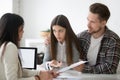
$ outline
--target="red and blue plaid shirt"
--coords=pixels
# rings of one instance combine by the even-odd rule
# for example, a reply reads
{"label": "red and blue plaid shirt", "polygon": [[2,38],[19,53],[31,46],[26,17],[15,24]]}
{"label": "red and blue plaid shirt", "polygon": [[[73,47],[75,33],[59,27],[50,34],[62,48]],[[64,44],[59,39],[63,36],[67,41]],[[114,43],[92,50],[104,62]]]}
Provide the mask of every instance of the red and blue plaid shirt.
{"label": "red and blue plaid shirt", "polygon": [[[96,64],[92,66],[89,65],[89,62],[85,64],[85,66],[82,72],[85,73],[89,73],[104,74],[112,74],[116,73],[117,68],[119,63],[120,57],[120,39],[118,35],[112,31],[110,30],[106,27],[106,31],[105,32],[102,41],[101,39],[101,43],[100,48],[98,52]],[[87,56],[88,50],[90,46],[91,33],[90,35],[87,30],[77,35],[80,41],[80,45],[85,55],[84,56],[84,60],[87,60]]]}

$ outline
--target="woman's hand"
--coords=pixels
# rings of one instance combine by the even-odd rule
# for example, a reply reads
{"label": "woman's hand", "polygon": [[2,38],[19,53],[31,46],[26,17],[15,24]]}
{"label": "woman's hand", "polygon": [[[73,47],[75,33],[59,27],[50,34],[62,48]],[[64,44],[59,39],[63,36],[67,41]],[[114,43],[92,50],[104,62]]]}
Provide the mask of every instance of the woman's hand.
{"label": "woman's hand", "polygon": [[56,78],[59,74],[60,73],[56,73],[56,71],[51,70],[50,73],[52,74],[53,78]]}
{"label": "woman's hand", "polygon": [[62,62],[61,61],[53,60],[50,62],[50,66],[55,67],[61,67],[62,66]]}
{"label": "woman's hand", "polygon": [[56,78],[59,74],[53,71],[40,71],[39,78],[40,76],[40,80],[53,80],[53,78]]}

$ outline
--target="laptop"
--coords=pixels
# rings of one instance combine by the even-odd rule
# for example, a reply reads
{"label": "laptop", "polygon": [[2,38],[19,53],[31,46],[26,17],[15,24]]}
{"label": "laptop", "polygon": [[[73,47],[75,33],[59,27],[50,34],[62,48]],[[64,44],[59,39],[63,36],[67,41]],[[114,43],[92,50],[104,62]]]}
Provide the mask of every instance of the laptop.
{"label": "laptop", "polygon": [[36,69],[36,64],[37,52],[37,48],[33,47],[19,47],[19,55],[21,60],[22,68],[29,69]]}

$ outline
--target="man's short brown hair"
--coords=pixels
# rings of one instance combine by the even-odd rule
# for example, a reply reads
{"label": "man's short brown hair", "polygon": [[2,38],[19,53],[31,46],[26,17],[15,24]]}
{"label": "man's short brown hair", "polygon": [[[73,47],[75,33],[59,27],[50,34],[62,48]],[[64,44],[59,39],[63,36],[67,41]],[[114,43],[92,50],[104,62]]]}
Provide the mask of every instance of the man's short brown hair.
{"label": "man's short brown hair", "polygon": [[108,20],[110,16],[110,12],[107,6],[101,3],[95,3],[91,5],[89,9],[90,11],[91,12],[99,15],[100,20],[106,20],[107,21]]}

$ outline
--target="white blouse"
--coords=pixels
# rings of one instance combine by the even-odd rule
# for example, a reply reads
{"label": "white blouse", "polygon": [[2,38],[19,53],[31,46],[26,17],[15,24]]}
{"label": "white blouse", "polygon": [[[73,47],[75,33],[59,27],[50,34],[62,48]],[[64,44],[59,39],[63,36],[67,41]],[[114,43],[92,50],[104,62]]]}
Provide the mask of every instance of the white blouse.
{"label": "white blouse", "polygon": [[16,46],[16,45],[11,42],[9,42],[6,46],[6,47],[3,57],[2,55],[2,59],[1,60],[1,56],[4,44],[0,47],[0,80],[35,80],[34,75],[39,74],[39,71],[33,71],[35,70],[31,71],[33,70],[22,69],[20,65],[20,63],[18,57],[18,50]]}

